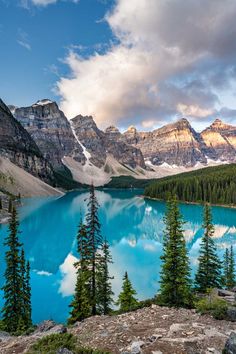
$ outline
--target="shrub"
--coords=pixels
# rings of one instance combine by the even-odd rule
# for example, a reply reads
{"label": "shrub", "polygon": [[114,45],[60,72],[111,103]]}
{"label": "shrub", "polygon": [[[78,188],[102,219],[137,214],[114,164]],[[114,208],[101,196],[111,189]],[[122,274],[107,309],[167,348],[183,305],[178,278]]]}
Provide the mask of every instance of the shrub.
{"label": "shrub", "polygon": [[27,353],[28,354],[56,354],[59,349],[62,348],[67,349],[71,351],[75,354],[108,354],[110,353],[98,350],[94,350],[90,348],[83,348],[78,346],[78,343],[76,337],[69,333],[64,333],[62,334],[52,334],[44,337],[40,339],[34,344],[32,346]]}
{"label": "shrub", "polygon": [[228,307],[226,301],[222,299],[215,297],[208,296],[200,300],[196,303],[196,310],[202,314],[210,314],[216,319],[223,320],[221,319],[226,319],[227,315],[227,311]]}

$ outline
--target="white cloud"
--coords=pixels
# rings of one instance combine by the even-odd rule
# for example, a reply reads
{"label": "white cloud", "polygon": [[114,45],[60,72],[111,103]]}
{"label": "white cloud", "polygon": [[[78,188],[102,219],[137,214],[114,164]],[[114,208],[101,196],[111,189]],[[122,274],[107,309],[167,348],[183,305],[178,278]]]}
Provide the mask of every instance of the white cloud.
{"label": "white cloud", "polygon": [[17,43],[26,49],[30,51],[31,50],[31,46],[29,41],[28,34],[20,28],[18,29],[17,38]]}
{"label": "white cloud", "polygon": [[[36,6],[40,6],[44,7],[48,5],[57,3],[60,0],[20,0],[20,5],[25,8],[28,9],[29,9],[31,4]],[[70,1],[74,3],[78,3],[80,1],[78,0],[61,0],[64,1]]]}
{"label": "white cloud", "polygon": [[35,271],[38,275],[45,276],[50,276],[53,274],[51,273],[43,270],[39,271],[35,270]]}
{"label": "white cloud", "polygon": [[62,275],[62,279],[60,283],[59,293],[60,293],[64,296],[69,296],[73,294],[74,292],[76,280],[76,270],[74,266],[74,264],[79,260],[71,254],[68,254],[68,255],[64,261],[64,262],[59,268]]}
{"label": "white cloud", "polygon": [[32,3],[36,5],[43,6],[44,6],[55,3],[58,1],[56,0],[32,0]]}
{"label": "white cloud", "polygon": [[71,50],[66,60],[71,72],[70,78],[61,78],[57,84],[58,91],[62,98],[61,107],[70,118],[78,114],[93,114],[100,126],[105,126],[111,123],[127,126],[135,122],[145,127],[144,119],[154,124],[167,116],[169,117],[179,113],[183,114],[179,108],[184,107],[185,114],[192,115],[202,118],[214,111],[214,106],[218,98],[214,93],[214,87],[213,80],[218,83],[224,80],[225,71],[235,63],[236,45],[235,41],[236,29],[235,23],[236,3],[232,0],[220,1],[222,0],[191,0],[187,2],[183,0],[172,1],[160,0],[139,0],[133,1],[117,0],[112,12],[108,13],[105,18],[117,40],[105,53],[95,53],[89,57],[82,57]]}
{"label": "white cloud", "polygon": [[180,103],[177,105],[177,109],[183,116],[187,116],[194,117],[203,118],[213,114],[215,110],[211,109],[205,109],[198,106],[200,105],[188,105]]}

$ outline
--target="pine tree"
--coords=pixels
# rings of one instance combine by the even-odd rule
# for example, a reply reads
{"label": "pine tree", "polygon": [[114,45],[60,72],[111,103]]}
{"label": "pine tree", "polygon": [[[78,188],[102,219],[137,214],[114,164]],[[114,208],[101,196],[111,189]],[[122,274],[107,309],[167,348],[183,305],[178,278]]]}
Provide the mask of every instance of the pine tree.
{"label": "pine tree", "polygon": [[233,246],[231,245],[229,253],[228,271],[228,275],[226,287],[228,288],[226,289],[232,289],[235,285],[236,284],[235,277],[235,264],[234,257]]}
{"label": "pine tree", "polygon": [[23,291],[24,299],[23,297],[24,309],[24,313],[23,311],[24,317],[24,321],[25,329],[29,329],[32,325],[32,314],[31,295],[30,275],[30,264],[28,260],[25,264],[26,264],[25,269],[25,273],[23,285]]}
{"label": "pine tree", "polygon": [[91,272],[89,268],[89,252],[86,226],[81,221],[79,227],[77,238],[77,249],[80,258],[78,262],[76,262],[75,266],[77,269],[77,277],[74,297],[70,306],[72,309],[70,313],[70,317],[68,321],[69,324],[73,324],[78,321],[80,321],[92,315],[91,300],[90,296],[91,294],[90,284]]}
{"label": "pine tree", "polygon": [[229,252],[228,248],[226,248],[223,261],[223,276],[222,283],[227,290],[228,287],[229,271]]}
{"label": "pine tree", "polygon": [[88,203],[88,211],[86,217],[86,222],[88,239],[90,256],[88,257],[90,261],[91,269],[91,296],[90,296],[92,307],[92,315],[96,315],[97,311],[97,299],[98,293],[96,277],[96,272],[99,250],[102,246],[103,240],[101,233],[101,226],[99,221],[98,214],[99,205],[97,199],[95,195],[95,190],[93,185],[91,185],[90,190],[90,195]]}
{"label": "pine tree", "polygon": [[204,222],[203,226],[204,230],[204,234],[202,238],[200,249],[199,264],[195,279],[196,289],[200,292],[206,293],[209,288],[217,288],[221,286],[221,263],[217,255],[216,248],[213,238],[214,232],[214,227],[212,223],[212,218],[210,206],[206,203],[204,210]]}
{"label": "pine tree", "polygon": [[125,312],[127,312],[133,310],[137,306],[138,302],[136,298],[135,299],[136,292],[133,288],[131,282],[128,277],[128,273],[126,271],[125,274],[123,278],[123,281],[122,290],[118,297],[117,304],[119,307],[120,311]]}
{"label": "pine tree", "polygon": [[11,197],[8,202],[8,213],[12,213],[13,211],[13,207],[14,209],[13,205],[13,201]]}
{"label": "pine tree", "polygon": [[167,210],[165,218],[165,223],[166,227],[165,231],[163,247],[162,265],[160,285],[160,292],[159,299],[162,304],[170,306],[183,307],[191,306],[192,302],[191,288],[190,271],[189,263],[183,231],[183,224],[182,217],[179,210],[176,198],[169,199],[167,206]]}
{"label": "pine tree", "polygon": [[109,244],[106,239],[102,246],[101,250],[101,254],[97,268],[97,279],[98,289],[97,304],[99,313],[106,315],[110,313],[112,311],[111,306],[113,302],[113,298],[114,294],[112,290],[111,279],[115,279],[109,275],[109,270],[108,268],[109,264],[113,263],[112,261],[112,257],[109,248]]}
{"label": "pine tree", "polygon": [[5,258],[6,262],[5,279],[5,283],[2,289],[3,289],[4,295],[3,295],[5,302],[2,311],[2,319],[5,330],[11,333],[17,332],[21,320],[22,310],[22,295],[21,288],[22,280],[21,276],[20,257],[20,251],[21,243],[19,242],[18,233],[19,222],[18,222],[16,209],[13,207],[11,220],[10,220],[8,237],[6,237],[5,244],[8,248],[6,252]]}

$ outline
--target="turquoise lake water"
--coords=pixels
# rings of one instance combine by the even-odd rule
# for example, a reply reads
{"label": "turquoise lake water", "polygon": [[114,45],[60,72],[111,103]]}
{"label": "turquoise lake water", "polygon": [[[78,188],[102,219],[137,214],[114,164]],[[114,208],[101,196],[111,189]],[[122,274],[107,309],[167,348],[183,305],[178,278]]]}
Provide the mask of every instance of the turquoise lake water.
{"label": "turquoise lake water", "polygon": [[[80,216],[86,214],[86,200],[88,192],[71,192],[60,198],[35,198],[23,200],[24,204],[19,210],[21,223],[20,228],[21,232],[20,238],[24,245],[27,259],[31,262],[31,275],[33,319],[36,324],[45,319],[52,319],[58,322],[65,322],[68,315],[68,306],[71,300],[75,283],[75,273],[73,265],[76,259],[76,234]],[[143,191],[111,190],[95,192],[100,204],[100,218],[102,225],[102,231],[110,243],[114,264],[111,265],[110,272],[114,276],[113,287],[115,294],[119,293],[121,286],[123,273],[127,270],[140,300],[151,297],[158,291],[158,285],[160,266],[160,256],[162,252],[163,225],[163,218],[165,211],[165,202],[145,200],[139,196]],[[181,204],[180,208],[185,221],[185,235],[193,273],[196,267],[200,241],[202,234],[202,206]],[[236,209],[213,207],[213,221],[215,225],[215,239],[219,255],[222,256],[225,248],[233,244],[236,254]],[[0,226],[1,243],[0,262],[0,286],[3,286],[4,258],[4,249],[3,242],[8,226]],[[0,307],[2,304],[2,297],[0,297]]]}

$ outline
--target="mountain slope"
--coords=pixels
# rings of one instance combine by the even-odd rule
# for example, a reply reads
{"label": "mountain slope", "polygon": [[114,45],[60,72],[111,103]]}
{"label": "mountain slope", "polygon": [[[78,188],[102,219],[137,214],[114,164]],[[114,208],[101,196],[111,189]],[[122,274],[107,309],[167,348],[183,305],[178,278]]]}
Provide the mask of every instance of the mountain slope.
{"label": "mountain slope", "polygon": [[153,178],[160,178],[164,176],[212,165],[236,161],[236,128],[217,120],[208,128],[201,133],[196,132],[191,126],[187,119],[183,118],[176,122],[167,125],[151,132],[138,132],[135,127],[131,127],[122,134],[115,126],[110,126],[104,131],[100,130],[91,116],[78,115],[69,122],[62,111],[60,111],[56,103],[49,100],[42,100],[29,107],[18,108],[11,105],[12,110],[17,119],[25,128],[34,140],[41,151],[45,159],[52,164],[55,170],[62,171],[62,175],[67,171],[64,166],[68,168],[76,181],[89,184],[92,180],[97,185],[102,185],[109,182],[112,176],[128,175],[138,178],[148,179]]}
{"label": "mountain slope", "polygon": [[38,178],[37,178],[18,166],[12,163],[10,160],[0,156],[0,189],[4,192],[10,193],[17,196],[20,192],[21,197],[41,196],[62,195],[63,193],[47,184]]}
{"label": "mountain slope", "polygon": [[14,116],[24,127],[32,137],[43,154],[44,158],[51,162],[55,170],[63,167],[62,160],[63,156],[71,156],[79,162],[84,163],[85,159],[81,145],[76,141],[69,122],[62,111],[60,111],[56,103],[46,99],[38,102],[28,107],[14,108]]}
{"label": "mountain slope", "polygon": [[87,150],[90,154],[90,162],[96,166],[101,167],[105,165],[107,156],[112,155],[119,163],[132,168],[140,167],[145,169],[145,165],[143,155],[139,149],[126,143],[124,140],[120,139],[121,135],[117,129],[115,130],[116,134],[111,134],[111,129],[104,132],[99,129],[91,116],[83,116],[79,115],[72,119],[71,122],[75,133],[79,140]]}
{"label": "mountain slope", "polygon": [[123,134],[123,139],[129,143],[141,149],[145,159],[151,161],[152,164],[156,165],[160,165],[163,163],[174,164],[180,166],[194,166],[197,162],[206,163],[207,161],[203,152],[204,144],[201,140],[201,138],[191,126],[187,120],[184,118],[175,123],[169,124],[163,127],[150,132],[137,132],[133,126]]}
{"label": "mountain slope", "polygon": [[210,126],[201,133],[201,136],[204,142],[215,158],[221,159],[223,162],[224,160],[231,161],[235,161],[236,149],[236,127],[223,123],[220,119],[216,119]]}
{"label": "mountain slope", "polygon": [[0,156],[7,158],[12,162],[35,176],[40,178],[45,181],[52,182],[54,178],[53,173],[51,166],[43,157],[38,147],[35,142],[28,133],[16,119],[12,115],[8,108],[0,98]]}
{"label": "mountain slope", "polygon": [[225,124],[218,119],[208,128],[199,134],[193,129],[187,119],[183,118],[181,120],[150,132],[138,132],[135,127],[131,127],[123,134],[122,138],[128,143],[139,148],[142,152],[145,159],[154,165],[160,165],[164,163],[171,165],[183,166],[187,167],[194,166],[198,163],[207,164],[209,159],[217,161],[217,160],[231,162],[236,161],[236,127]]}

